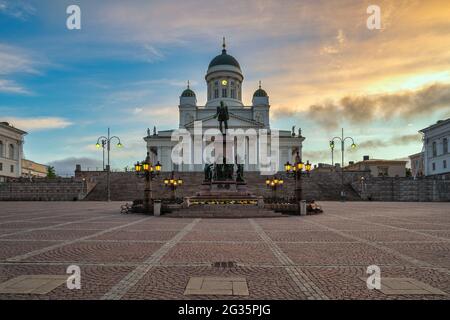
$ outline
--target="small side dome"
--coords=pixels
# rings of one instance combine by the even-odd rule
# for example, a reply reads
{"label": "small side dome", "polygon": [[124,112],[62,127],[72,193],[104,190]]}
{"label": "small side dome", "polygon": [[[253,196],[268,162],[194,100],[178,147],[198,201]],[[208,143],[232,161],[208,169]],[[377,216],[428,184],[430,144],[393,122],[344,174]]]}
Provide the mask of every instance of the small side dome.
{"label": "small side dome", "polygon": [[182,93],[180,97],[180,106],[196,106],[197,102],[196,95],[194,91],[190,89],[190,83],[188,80],[187,85],[187,87]]}
{"label": "small side dome", "polygon": [[195,92],[188,88],[186,89],[182,92],[181,97],[196,97]]}
{"label": "small side dome", "polygon": [[266,91],[262,89],[261,85],[261,81],[259,81],[259,89],[255,91],[253,97],[268,97],[267,93]]}
{"label": "small side dome", "polygon": [[269,98],[267,92],[261,88],[261,81],[259,81],[259,88],[254,92],[252,102],[253,106],[269,106]]}
{"label": "small side dome", "polygon": [[264,90],[260,88],[257,90],[256,90],[253,96],[254,97],[266,97],[268,96],[265,90]]}

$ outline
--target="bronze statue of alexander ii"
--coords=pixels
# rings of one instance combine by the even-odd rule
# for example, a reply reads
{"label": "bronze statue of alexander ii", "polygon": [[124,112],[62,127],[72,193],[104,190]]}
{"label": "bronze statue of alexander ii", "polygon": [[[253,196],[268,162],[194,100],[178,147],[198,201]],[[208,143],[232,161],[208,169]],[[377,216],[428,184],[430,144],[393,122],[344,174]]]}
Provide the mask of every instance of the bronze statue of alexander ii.
{"label": "bronze statue of alexander ii", "polygon": [[[214,117],[215,118],[217,118],[219,122],[219,127],[222,134],[225,135],[228,128],[228,123],[229,117],[228,108],[224,103],[222,100],[220,103],[220,106],[217,107],[217,111]],[[223,130],[223,125],[224,123],[225,131],[223,131]]]}

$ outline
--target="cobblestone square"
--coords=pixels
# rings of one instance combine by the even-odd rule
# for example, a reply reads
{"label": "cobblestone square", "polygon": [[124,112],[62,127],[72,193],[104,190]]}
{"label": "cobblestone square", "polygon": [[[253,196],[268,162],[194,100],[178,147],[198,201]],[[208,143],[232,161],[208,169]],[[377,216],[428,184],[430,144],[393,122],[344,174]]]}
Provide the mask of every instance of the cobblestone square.
{"label": "cobblestone square", "polygon": [[[320,202],[325,212],[314,216],[293,216],[277,218],[225,219],[155,217],[137,214],[120,215],[120,202],[2,202],[0,208],[0,283],[22,276],[51,275],[70,277],[67,267],[74,265],[80,268],[81,289],[68,289],[65,283],[45,294],[24,294],[0,293],[1,299],[224,299],[449,299],[450,289],[450,203],[352,202]],[[385,294],[378,290],[370,290],[362,279],[370,276],[366,272],[368,265],[379,265],[382,278],[412,278],[447,294],[410,295],[406,294]],[[185,295],[188,279],[205,277],[246,278],[249,296],[213,295]],[[214,265],[226,261],[229,265]]]}

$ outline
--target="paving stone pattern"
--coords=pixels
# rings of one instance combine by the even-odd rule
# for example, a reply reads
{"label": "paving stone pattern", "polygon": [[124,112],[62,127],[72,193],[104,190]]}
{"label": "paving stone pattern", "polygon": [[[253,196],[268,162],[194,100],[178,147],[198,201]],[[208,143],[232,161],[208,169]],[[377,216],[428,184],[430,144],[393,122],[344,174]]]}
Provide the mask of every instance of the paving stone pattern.
{"label": "paving stone pattern", "polygon": [[[0,202],[0,290],[0,299],[181,299],[185,300],[226,299],[391,299],[450,299],[450,203],[341,202],[320,202],[326,212],[315,216],[271,218],[235,219],[172,218],[119,214],[120,202]],[[380,267],[384,290],[368,290],[366,283],[368,266],[374,264]],[[63,280],[70,276],[66,272],[69,265],[78,265],[81,270],[81,290],[69,290]]]}

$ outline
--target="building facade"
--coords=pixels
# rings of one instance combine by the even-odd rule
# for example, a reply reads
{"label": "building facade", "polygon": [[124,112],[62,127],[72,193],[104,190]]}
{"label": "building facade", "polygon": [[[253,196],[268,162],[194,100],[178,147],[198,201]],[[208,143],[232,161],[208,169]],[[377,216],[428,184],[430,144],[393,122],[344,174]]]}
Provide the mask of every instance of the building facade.
{"label": "building facade", "polygon": [[424,165],[424,172],[426,176],[445,174],[450,173],[450,122],[450,118],[445,120],[441,120],[430,126],[419,131],[423,134],[423,141],[424,145],[423,149]]}
{"label": "building facade", "polygon": [[[268,156],[279,159],[274,165],[274,171],[283,170],[284,163],[288,161],[293,163],[298,154],[301,159],[303,138],[300,128],[296,133],[293,127],[291,131],[285,130],[272,130],[270,123],[270,107],[268,94],[261,86],[254,92],[251,105],[244,105],[242,98],[242,87],[244,76],[239,63],[234,57],[228,54],[224,42],[222,53],[217,56],[210,62],[205,77],[207,88],[207,102],[203,105],[199,105],[194,91],[189,86],[181,93],[178,109],[179,129],[189,131],[191,142],[187,145],[191,150],[191,154],[195,153],[195,148],[200,148],[203,152],[212,143],[213,138],[208,135],[212,128],[218,130],[217,109],[222,103],[227,106],[229,115],[228,128],[236,130],[241,129],[245,132],[255,133],[255,136],[247,136],[243,139],[227,141],[227,150],[230,145],[232,159],[236,159],[237,151],[245,149],[243,153],[244,159],[240,159],[238,163],[243,163],[245,171],[259,171],[266,160],[262,160],[260,148],[267,140]],[[162,164],[163,171],[203,171],[206,162],[202,155],[199,161],[185,161],[181,164],[174,163],[171,156],[173,149],[180,141],[171,139],[175,130],[156,131],[152,133],[148,129],[148,134],[144,139],[153,164],[158,161]],[[279,147],[275,150],[270,145],[278,138]],[[200,141],[195,141],[194,134],[201,135]],[[200,134],[195,130],[201,125]]]}
{"label": "building facade", "polygon": [[22,172],[22,167],[23,147],[24,137],[27,133],[26,132],[16,128],[6,122],[0,122],[0,182],[4,182],[9,178],[17,178],[21,176]]}
{"label": "building facade", "polygon": [[420,152],[409,156],[410,161],[411,165],[411,175],[414,177],[419,177],[424,176],[424,156],[423,158],[424,152]]}
{"label": "building facade", "polygon": [[397,160],[368,159],[367,155],[364,160],[349,165],[345,167],[345,170],[352,171],[370,171],[372,177],[377,177],[406,177],[406,165],[407,161]]}
{"label": "building facade", "polygon": [[47,177],[48,170],[48,166],[41,164],[35,162],[30,160],[22,159],[22,177],[29,178],[43,178]]}

